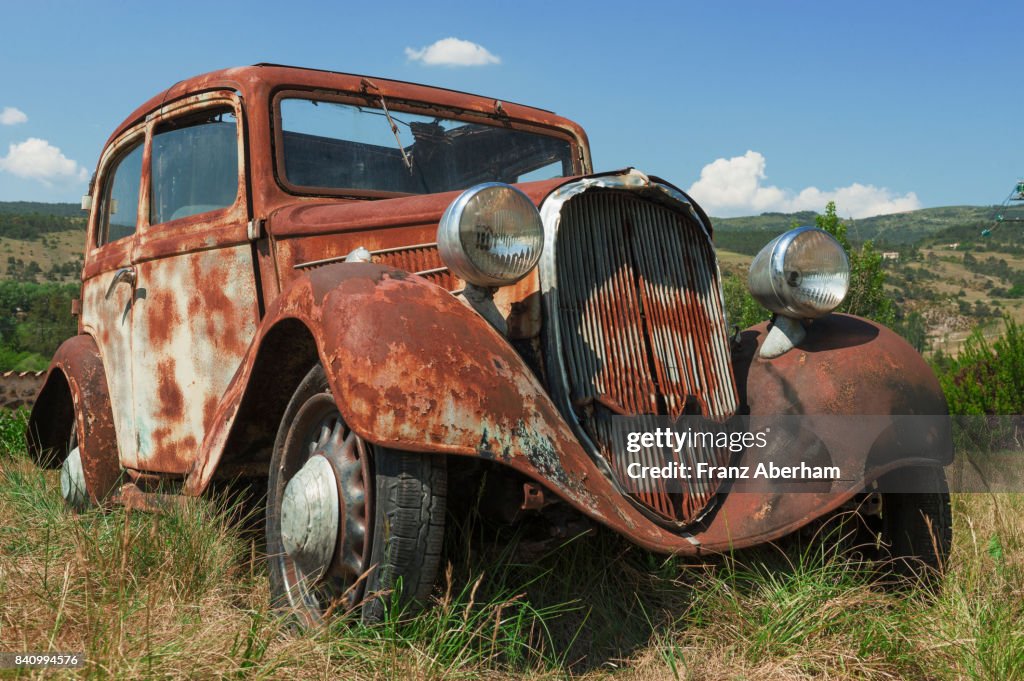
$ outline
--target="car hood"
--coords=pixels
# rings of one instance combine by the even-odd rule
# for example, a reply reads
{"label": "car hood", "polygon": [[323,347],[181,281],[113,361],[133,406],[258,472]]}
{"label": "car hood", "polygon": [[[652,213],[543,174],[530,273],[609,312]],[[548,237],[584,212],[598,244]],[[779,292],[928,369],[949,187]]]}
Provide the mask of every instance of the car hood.
{"label": "car hood", "polygon": [[[277,236],[311,235],[432,223],[438,223],[444,211],[462,192],[454,191],[445,193],[370,200],[319,199],[302,200],[275,210],[269,217],[267,227],[271,234]],[[568,177],[514,185],[521,189],[538,207],[549,194],[560,186],[581,179],[577,177]]]}

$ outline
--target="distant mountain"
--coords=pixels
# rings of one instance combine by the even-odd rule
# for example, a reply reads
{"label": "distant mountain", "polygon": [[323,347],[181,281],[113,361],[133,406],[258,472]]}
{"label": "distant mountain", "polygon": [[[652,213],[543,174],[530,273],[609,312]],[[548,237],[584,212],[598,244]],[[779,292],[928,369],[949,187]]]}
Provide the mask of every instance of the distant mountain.
{"label": "distant mountain", "polygon": [[[1024,218],[1024,206],[951,206],[932,208],[860,219],[844,219],[850,239],[855,243],[873,239],[880,247],[893,247],[943,239],[951,241],[980,237],[982,231],[996,225],[995,216],[1000,215],[1007,219]],[[787,230],[793,225],[814,224],[815,212],[806,211],[794,213],[766,213],[756,216],[729,218],[711,218],[715,233],[715,241],[721,248],[753,255],[771,238]],[[1024,233],[1024,223],[1017,224]]]}
{"label": "distant mountain", "polygon": [[793,213],[766,212],[756,216],[749,216],[726,218],[711,217],[711,221],[716,232],[731,231],[750,231],[755,230],[784,231],[789,229],[794,222],[799,225],[814,224],[815,217],[819,215],[811,210]]}
{"label": "distant mountain", "polygon": [[51,203],[15,201],[11,202],[0,202],[0,215],[9,214],[16,214],[23,215],[34,214],[58,217],[68,217],[81,218],[85,216],[85,212],[81,210],[80,204],[70,203]]}
{"label": "distant mountain", "polygon": [[1024,207],[1015,206],[1004,209],[998,206],[950,206],[946,207],[929,208],[903,213],[877,216],[858,220],[847,221],[849,236],[855,240],[873,239],[877,242],[898,245],[915,243],[951,230],[958,230],[977,237],[985,229],[992,226],[996,214],[1024,216]]}
{"label": "distant mountain", "polygon": [[72,231],[84,231],[86,227],[86,214],[78,205],[65,203],[0,202],[0,237],[26,241],[37,241],[47,235]]}

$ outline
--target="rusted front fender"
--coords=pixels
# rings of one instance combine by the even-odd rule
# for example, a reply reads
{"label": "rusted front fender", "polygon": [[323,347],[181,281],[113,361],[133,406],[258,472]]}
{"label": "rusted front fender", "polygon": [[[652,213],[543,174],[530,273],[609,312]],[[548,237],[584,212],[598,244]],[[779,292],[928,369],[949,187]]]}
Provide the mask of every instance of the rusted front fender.
{"label": "rusted front fender", "polygon": [[402,450],[473,456],[496,460],[530,476],[605,523],[617,516],[621,501],[590,460],[535,377],[508,342],[474,312],[447,291],[406,272],[368,263],[339,263],[318,268],[297,279],[269,307],[260,330],[229,387],[184,490],[198,494],[208,484],[230,438],[239,407],[246,398],[256,358],[264,342],[280,324],[300,322],[312,336],[340,410],[348,426],[369,442]]}
{"label": "rusted front fender", "polygon": [[832,314],[811,323],[805,340],[797,347],[775,359],[767,360],[758,357],[757,353],[767,333],[768,323],[763,323],[742,332],[740,349],[733,355],[741,401],[749,405],[752,413],[777,414],[891,415],[948,415],[948,407],[937,378],[919,353],[896,333],[867,319],[843,314]]}
{"label": "rusted front fender", "polygon": [[29,455],[39,464],[48,467],[59,466],[73,426],[77,429],[77,439],[81,455],[87,491],[93,503],[101,503],[113,490],[120,476],[119,459],[111,405],[103,362],[94,339],[87,334],[69,338],[59,347],[52,360],[46,378],[33,406],[26,434]]}
{"label": "rusted front fender", "polygon": [[[734,368],[742,402],[749,406],[752,419],[762,416],[821,416],[830,429],[796,447],[767,452],[748,449],[737,464],[751,467],[768,458],[778,465],[798,465],[813,450],[818,459],[813,465],[836,465],[843,471],[845,479],[826,484],[818,491],[778,492],[731,492],[709,520],[706,530],[695,535],[706,547],[741,547],[777,539],[836,509],[885,473],[906,466],[941,466],[950,463],[953,454],[947,404],[937,379],[920,354],[894,332],[867,319],[834,313],[814,322],[801,345],[772,360],[758,358],[758,351],[767,334],[767,323],[756,326],[741,333],[741,346],[734,356]],[[901,429],[902,417],[939,416],[921,420],[923,428]]]}

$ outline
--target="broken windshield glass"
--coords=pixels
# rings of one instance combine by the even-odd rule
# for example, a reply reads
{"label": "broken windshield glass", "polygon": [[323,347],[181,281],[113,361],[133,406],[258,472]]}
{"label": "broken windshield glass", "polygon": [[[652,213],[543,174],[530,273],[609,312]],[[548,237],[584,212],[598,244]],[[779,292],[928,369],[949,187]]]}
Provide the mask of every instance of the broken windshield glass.
{"label": "broken windshield glass", "polygon": [[568,140],[532,132],[445,118],[321,100],[290,97],[280,100],[281,152],[282,173],[288,184],[297,189],[365,191],[410,194],[420,194],[463,189],[486,181],[515,182],[573,175],[572,148]]}

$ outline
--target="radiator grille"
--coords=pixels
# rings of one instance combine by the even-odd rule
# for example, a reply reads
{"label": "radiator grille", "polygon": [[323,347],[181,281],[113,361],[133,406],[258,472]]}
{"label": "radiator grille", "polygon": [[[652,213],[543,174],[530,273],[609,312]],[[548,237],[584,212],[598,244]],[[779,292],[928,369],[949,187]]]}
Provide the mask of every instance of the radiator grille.
{"label": "radiator grille", "polygon": [[[555,321],[559,325],[568,393],[579,420],[623,481],[623,463],[610,451],[612,415],[657,415],[677,417],[685,413],[700,413],[720,423],[737,412],[737,400],[715,254],[708,234],[693,217],[623,190],[589,190],[569,200],[562,207],[555,257],[558,302]],[[657,513],[677,522],[691,522],[708,506],[718,487],[713,482],[695,480],[681,493],[670,493],[655,479],[634,496]],[[688,466],[701,460],[718,466],[728,464],[729,452],[712,448],[666,456],[659,452],[643,452],[652,463],[673,459]]]}

